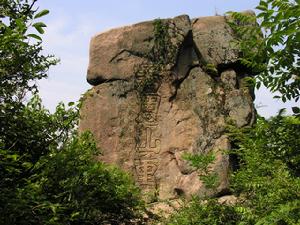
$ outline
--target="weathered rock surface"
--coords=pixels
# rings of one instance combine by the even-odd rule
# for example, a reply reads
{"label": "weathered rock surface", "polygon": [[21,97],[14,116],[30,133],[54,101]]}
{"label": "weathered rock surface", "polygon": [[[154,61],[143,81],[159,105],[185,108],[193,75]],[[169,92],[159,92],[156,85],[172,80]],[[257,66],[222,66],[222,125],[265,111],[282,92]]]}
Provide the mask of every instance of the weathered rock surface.
{"label": "weathered rock surface", "polygon": [[[132,174],[140,187],[149,197],[149,201],[166,200],[195,195],[199,196],[226,193],[228,188],[228,172],[230,168],[229,156],[223,153],[232,147],[225,133],[226,122],[234,123],[239,127],[250,125],[255,118],[255,112],[251,90],[243,85],[243,80],[248,73],[236,67],[239,51],[231,45],[234,35],[227,23],[225,18],[220,16],[198,18],[191,21],[188,16],[180,16],[173,19],[161,20],[167,26],[159,28],[167,29],[166,38],[170,46],[157,52],[157,34],[158,30],[153,21],[141,23],[126,27],[111,30],[93,37],[90,49],[90,61],[87,79],[90,84],[95,85],[86,95],[81,112],[80,130],[91,130],[97,142],[103,153],[98,159],[105,162],[115,164]],[[187,153],[206,154],[213,151],[216,156],[216,160],[209,168],[219,176],[219,185],[216,191],[208,190],[199,178],[199,172],[190,166],[188,162],[183,159],[183,155]],[[217,72],[211,73],[206,68],[207,63],[214,65]]]}
{"label": "weathered rock surface", "polygon": [[208,17],[198,18],[194,19],[192,23],[193,29],[193,39],[199,54],[204,63],[209,64],[216,66],[220,65],[225,64],[235,63],[239,56],[239,50],[235,47],[234,42],[234,34],[232,30],[226,21],[226,17],[220,16],[214,17]]}
{"label": "weathered rock surface", "polygon": [[[154,43],[154,25],[153,21],[149,21],[136,24],[129,26],[113,29],[107,32],[99,34],[92,38],[90,46],[90,58],[87,79],[90,84],[95,85],[106,81],[122,79],[120,80],[132,79],[135,74],[135,69],[142,64],[149,62],[148,54],[153,49]],[[173,19],[164,20],[170,23],[170,34],[178,37],[174,41],[182,42],[183,40],[191,30],[190,20],[188,16],[180,16]]]}

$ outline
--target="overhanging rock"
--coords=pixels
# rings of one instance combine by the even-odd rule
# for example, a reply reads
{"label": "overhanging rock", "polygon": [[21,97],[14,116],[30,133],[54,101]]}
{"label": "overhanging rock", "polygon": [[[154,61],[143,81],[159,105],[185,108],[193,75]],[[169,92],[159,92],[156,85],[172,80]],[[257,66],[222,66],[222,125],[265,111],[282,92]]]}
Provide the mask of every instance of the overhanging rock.
{"label": "overhanging rock", "polygon": [[[238,63],[239,51],[234,45],[234,34],[223,16],[204,17],[190,20],[188,16],[184,15],[169,19],[150,21],[115,29],[99,34],[92,38],[90,49],[90,60],[87,78],[88,82],[94,86],[85,96],[81,112],[80,131],[89,130],[93,133],[97,142],[103,153],[98,160],[117,165],[131,173],[142,190],[154,200],[160,199],[165,200],[185,196],[225,193],[228,188],[228,172],[230,168],[229,156],[223,153],[231,148],[229,140],[225,133],[226,123],[230,121],[240,127],[250,125],[255,117],[255,110],[253,104],[253,95],[250,89],[244,85],[244,79],[248,76],[247,71],[243,70]],[[183,159],[183,155],[188,153],[205,154],[215,152],[216,160],[209,168],[220,177],[218,188],[214,191],[208,190],[199,178],[199,172],[190,166],[188,162]]]}

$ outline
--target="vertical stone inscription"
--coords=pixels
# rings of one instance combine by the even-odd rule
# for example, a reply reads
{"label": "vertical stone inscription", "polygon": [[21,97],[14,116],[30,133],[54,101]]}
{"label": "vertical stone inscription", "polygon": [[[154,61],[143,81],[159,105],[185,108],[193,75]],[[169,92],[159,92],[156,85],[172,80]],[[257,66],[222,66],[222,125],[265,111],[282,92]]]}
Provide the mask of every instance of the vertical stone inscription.
{"label": "vertical stone inscription", "polygon": [[171,75],[170,71],[176,61],[177,52],[178,48],[171,42],[171,38],[169,32],[169,23],[158,19],[153,24],[153,47],[146,57],[149,61],[136,67],[135,80],[135,85],[140,101],[140,111],[136,120],[137,124],[136,135],[136,147],[135,151],[136,155],[135,160],[136,176],[137,182],[143,191],[150,193],[155,191],[158,185],[155,175],[158,168],[159,160],[158,156],[161,150],[160,129],[158,125],[158,114],[161,98],[158,94],[158,91],[163,81]]}
{"label": "vertical stone inscription", "polygon": [[156,187],[155,173],[158,167],[158,155],[160,151],[160,140],[158,136],[157,138],[159,132],[158,127],[158,111],[160,104],[160,96],[155,93],[148,93],[143,96],[141,103],[141,110],[138,116],[137,121],[137,132],[136,155],[135,160],[136,176],[138,185],[145,191],[154,191]]}

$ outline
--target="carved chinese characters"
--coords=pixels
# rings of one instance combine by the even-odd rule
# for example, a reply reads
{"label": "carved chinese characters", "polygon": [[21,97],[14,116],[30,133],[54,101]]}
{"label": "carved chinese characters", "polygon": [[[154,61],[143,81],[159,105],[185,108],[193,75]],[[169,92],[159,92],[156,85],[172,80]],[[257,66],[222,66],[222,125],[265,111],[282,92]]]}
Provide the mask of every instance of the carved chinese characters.
{"label": "carved chinese characters", "polygon": [[136,146],[135,163],[137,182],[140,187],[147,192],[156,190],[157,184],[155,178],[155,173],[158,167],[158,159],[160,151],[160,140],[158,136],[159,131],[158,124],[158,115],[157,115],[160,103],[160,96],[154,93],[141,96],[141,102],[140,104],[141,110],[136,120],[137,124],[136,135]]}

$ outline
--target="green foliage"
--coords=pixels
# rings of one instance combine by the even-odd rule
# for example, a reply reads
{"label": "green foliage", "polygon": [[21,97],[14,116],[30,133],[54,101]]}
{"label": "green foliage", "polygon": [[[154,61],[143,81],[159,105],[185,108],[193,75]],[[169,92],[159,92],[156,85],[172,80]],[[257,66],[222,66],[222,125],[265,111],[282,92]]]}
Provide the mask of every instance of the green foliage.
{"label": "green foliage", "polygon": [[[41,54],[42,51],[41,38],[38,34],[30,33],[31,31],[30,27],[34,26],[39,33],[44,33],[43,29],[46,25],[41,22],[35,22],[35,20],[47,14],[47,10],[37,12],[37,9],[34,9],[34,4],[37,0],[23,0],[19,1],[11,0],[1,0],[0,9],[0,75],[0,103],[11,104],[16,101],[21,102],[28,91],[33,92],[37,92],[37,87],[35,81],[47,77],[47,71],[49,66],[57,64],[57,60],[52,56],[45,56]],[[31,38],[35,38],[38,42],[31,41]],[[0,107],[0,114],[4,113]]]}
{"label": "green foliage", "polygon": [[[237,129],[233,127],[230,128],[230,135],[237,148],[230,153],[238,158],[238,170],[231,172],[231,192],[239,198],[236,204],[224,206],[215,200],[210,200],[206,202],[202,200],[193,200],[187,207],[172,218],[170,224],[300,224],[300,172],[299,168],[300,162],[300,145],[299,140],[300,136],[299,117],[300,111],[299,107],[292,107],[295,117],[285,117],[281,114],[269,120],[259,118],[254,128]],[[249,14],[231,12],[228,22],[236,33],[237,40],[236,44],[243,52],[240,58],[241,63],[258,76],[247,80],[247,85],[259,87],[263,84],[273,92],[279,92],[280,96],[274,98],[281,98],[283,102],[293,99],[297,102],[300,96],[299,61],[300,55],[299,49],[300,45],[299,20],[300,14],[299,1],[279,0],[261,0],[257,9],[261,11],[257,16]],[[197,155],[186,157],[192,165],[207,175],[211,161],[209,156]],[[213,210],[223,208],[226,215],[235,215],[234,220],[228,217],[218,221],[219,215]],[[205,183],[213,182],[213,177],[202,176],[201,178]]]}
{"label": "green foliage", "polygon": [[1,224],[98,224],[109,223],[118,224],[122,222],[128,222],[133,218],[137,218],[140,203],[138,199],[138,189],[134,186],[130,177],[116,168],[107,166],[94,160],[95,155],[99,153],[90,134],[86,133],[79,137],[74,137],[58,149],[52,149],[48,155],[41,157],[31,170],[31,175],[26,180],[26,184],[22,187],[17,187],[15,191],[15,197],[7,201],[5,207],[1,209]]}
{"label": "green foliage", "polygon": [[[300,118],[293,116],[286,117],[281,114],[269,120],[259,117],[257,123],[254,128],[246,128],[238,129],[234,127],[229,127],[229,135],[237,147],[230,152],[238,157],[238,169],[231,174],[231,191],[238,199],[235,204],[228,205],[218,203],[216,199],[204,200],[195,199],[190,203],[181,211],[172,217],[168,224],[273,224],[283,224],[292,225],[300,223],[300,160]],[[194,165],[202,167],[209,166],[209,161],[197,156],[192,159]]]}
{"label": "green foliage", "polygon": [[[287,117],[280,114],[279,115],[269,120],[264,120],[266,119],[260,117],[254,129],[250,128],[246,128],[237,132],[235,128],[233,134],[235,136],[234,140],[243,141],[243,145],[239,145],[242,147],[238,151],[243,151],[243,149],[254,149],[250,152],[252,152],[256,149],[260,150],[261,149],[267,149],[260,154],[264,154],[261,159],[265,158],[271,160],[281,160],[288,167],[290,172],[296,176],[300,176],[300,140],[299,142],[300,134],[300,119],[292,116]],[[242,131],[243,132],[247,132],[247,135],[243,135]],[[253,140],[250,141],[251,136],[254,136]],[[243,152],[242,152],[244,156],[247,152]],[[246,140],[242,140],[243,137]],[[244,146],[247,144],[248,146]]]}
{"label": "green foliage", "polygon": [[[300,95],[300,70],[299,72],[300,64],[299,58],[300,56],[300,12],[299,1],[281,0],[261,0],[256,9],[260,11],[257,16],[244,15],[240,13],[231,13],[236,23],[231,23],[239,39],[239,44],[244,54],[241,58],[242,63],[259,73],[257,80],[257,88],[263,83],[271,91],[281,93],[275,98],[281,98],[283,102],[293,99],[298,102]],[[255,23],[255,18],[259,22],[259,26],[249,26],[249,22],[251,24]]]}
{"label": "green foliage", "polygon": [[[79,116],[79,104],[69,103],[68,107],[61,103],[56,108],[55,112],[51,113],[43,107],[41,100],[36,94],[38,90],[35,82],[47,76],[48,67],[58,62],[51,56],[42,55],[41,37],[38,35],[44,33],[45,24],[36,20],[48,14],[49,10],[36,11],[35,6],[36,0],[1,0],[0,11],[0,112],[0,225],[21,224],[51,224],[55,225],[68,224],[128,224],[135,220],[140,218],[139,212],[141,204],[139,197],[139,192],[128,175],[115,168],[94,160],[99,152],[90,134],[86,133],[81,135],[76,133]],[[27,104],[23,99],[26,95],[31,97]],[[38,34],[27,32],[35,28]]]}
{"label": "green foliage", "polygon": [[236,194],[243,198],[242,207],[248,212],[244,214],[245,220],[251,223],[255,222],[259,224],[277,224],[275,223],[260,222],[267,221],[280,220],[284,224],[297,224],[300,219],[300,210],[299,206],[300,200],[299,190],[300,186],[299,169],[299,157],[300,119],[293,117],[284,117],[280,115],[268,121],[260,117],[257,124],[254,129],[246,129],[242,132],[235,129],[232,130],[234,139],[239,147],[234,153],[238,155],[240,162],[240,168],[232,177],[232,187]]}
{"label": "green foliage", "polygon": [[146,58],[150,60],[135,68],[135,88],[138,92],[143,103],[143,98],[146,93],[155,93],[161,85],[161,82],[164,77],[174,65],[178,46],[171,42],[169,22],[160,19],[156,19],[153,24],[153,46],[150,52],[144,56]]}
{"label": "green foliage", "polygon": [[151,52],[150,53],[150,58],[153,62],[161,64],[168,64],[173,62],[176,55],[177,48],[176,47],[171,41],[171,37],[169,33],[171,28],[169,27],[169,23],[160,19],[156,19],[154,22],[154,46]]}
{"label": "green foliage", "polygon": [[15,195],[14,191],[19,187],[26,184],[26,179],[33,174],[32,169],[39,159],[43,156],[48,154],[52,148],[58,148],[61,144],[65,142],[68,137],[74,133],[74,128],[77,121],[78,110],[75,108],[65,109],[63,104],[58,105],[55,114],[50,114],[48,110],[44,109],[41,104],[41,100],[36,96],[25,106],[19,106],[17,113],[10,112],[4,113],[5,120],[1,121],[5,128],[0,133],[0,176],[1,180],[0,185],[1,193],[0,208],[5,205],[5,201],[11,199],[10,194]]}
{"label": "green foliage", "polygon": [[167,223],[169,225],[218,225],[222,224],[231,225],[235,225],[239,221],[241,216],[236,212],[234,208],[230,206],[219,204],[215,199],[211,199],[206,201],[202,201],[199,199],[194,199],[178,213],[173,215]]}
{"label": "green foliage", "polygon": [[4,150],[5,149],[9,149],[22,156],[23,160],[27,157],[35,162],[42,156],[49,152],[50,148],[57,147],[67,139],[74,131],[74,126],[77,124],[78,112],[77,106],[66,109],[64,105],[60,104],[56,107],[56,111],[52,114],[42,106],[41,100],[38,96],[34,96],[26,106],[22,105],[19,105],[18,111],[13,111],[6,110],[4,115],[6,119],[1,122],[2,127],[7,129],[0,129],[0,135]]}
{"label": "green foliage", "polygon": [[200,170],[206,172],[204,173],[209,173],[210,167],[209,169],[210,164],[214,162],[215,160],[215,156],[213,153],[209,153],[207,154],[185,154],[183,157],[183,159],[188,160],[192,166]]}
{"label": "green foliage", "polygon": [[215,65],[213,64],[207,64],[203,66],[203,69],[209,74],[214,76],[218,76],[218,71]]}
{"label": "green foliage", "polygon": [[215,154],[211,152],[210,153],[204,154],[185,154],[182,158],[188,161],[189,161],[190,165],[197,169],[198,173],[199,173],[199,177],[203,182],[206,187],[207,188],[212,189],[216,189],[219,184],[218,180],[219,182],[218,175],[214,172],[212,171],[210,166],[215,160]]}
{"label": "green foliage", "polygon": [[[30,26],[33,22],[33,17],[36,13],[36,9],[33,9],[35,1],[24,1],[2,0],[0,6],[0,86],[0,180],[0,200],[0,208],[3,209],[12,200],[16,198],[16,189],[26,184],[26,179],[31,173],[31,169],[41,156],[46,154],[49,150],[49,146],[61,141],[58,137],[64,138],[66,134],[69,130],[69,126],[62,126],[58,120],[63,118],[57,114],[50,118],[48,113],[42,109],[40,100],[35,96],[27,106],[23,103],[24,96],[28,93],[35,93],[37,89],[36,83],[33,81],[46,77],[49,66],[55,64],[56,60],[49,56],[45,56],[41,54],[42,48],[40,42],[34,43],[30,43],[30,36],[37,34],[28,34]],[[68,113],[64,116],[68,118]]]}
{"label": "green foliage", "polygon": [[[20,120],[19,127],[11,126],[9,130],[1,136],[0,149],[0,212],[0,224],[80,224],[100,224],[106,220],[116,224],[138,218],[140,206],[139,194],[130,177],[116,168],[107,166],[93,159],[99,152],[89,133],[78,137],[75,130],[78,119],[78,109],[75,105],[67,110],[63,104],[58,105],[55,113],[51,114],[48,110],[44,109],[39,98],[35,96],[26,106],[16,118]],[[15,137],[5,137],[15,130]]]}

